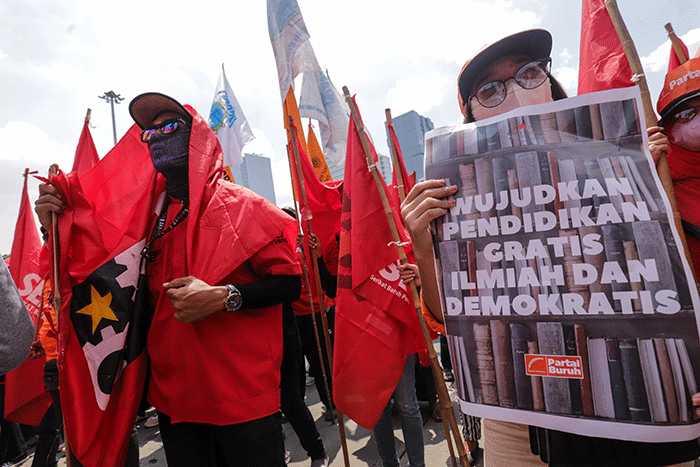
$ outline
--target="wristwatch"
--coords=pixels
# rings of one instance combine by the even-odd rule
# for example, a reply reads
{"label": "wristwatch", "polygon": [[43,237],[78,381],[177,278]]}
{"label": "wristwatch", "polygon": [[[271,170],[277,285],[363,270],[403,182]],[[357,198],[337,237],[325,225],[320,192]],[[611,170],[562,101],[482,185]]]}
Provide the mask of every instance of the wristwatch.
{"label": "wristwatch", "polygon": [[224,311],[231,313],[236,311],[241,308],[243,300],[240,292],[234,285],[228,284],[224,287],[226,287],[228,291],[228,295],[226,298]]}

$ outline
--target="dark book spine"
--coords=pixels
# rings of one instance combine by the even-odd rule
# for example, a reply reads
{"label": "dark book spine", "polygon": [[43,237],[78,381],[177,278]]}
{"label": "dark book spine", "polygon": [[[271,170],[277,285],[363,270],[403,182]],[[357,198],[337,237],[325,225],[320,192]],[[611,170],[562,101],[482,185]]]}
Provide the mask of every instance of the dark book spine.
{"label": "dark book spine", "polygon": [[498,127],[497,123],[489,125],[485,126],[486,133],[486,137],[487,147],[488,151],[493,151],[501,149],[500,138]]}
{"label": "dark book spine", "polygon": [[517,407],[516,387],[515,383],[514,374],[513,354],[511,344],[510,327],[504,320],[490,320],[490,325],[496,375],[496,381],[498,392],[499,405],[503,407],[512,408]]}
{"label": "dark book spine", "polygon": [[[575,414],[583,415],[583,406],[580,379],[571,378],[568,380],[570,388],[572,412]],[[566,355],[574,356],[578,355],[578,352],[574,327],[571,323],[563,326]]]}
{"label": "dark book spine", "polygon": [[477,148],[479,154],[486,153],[488,150],[487,138],[486,127],[480,126],[477,129]]}
{"label": "dark book spine", "polygon": [[530,378],[526,373],[525,356],[528,352],[528,348],[527,344],[530,337],[530,330],[527,325],[520,323],[510,323],[512,355],[517,403],[517,407],[521,409],[532,410],[533,406],[532,387]]}
{"label": "dark book spine", "polygon": [[[532,393],[533,401],[533,411],[544,411],[545,409],[544,392],[542,378],[541,376],[531,376]],[[527,344],[529,354],[535,355],[539,354],[538,342],[534,341],[528,341]]]}
{"label": "dark book spine", "polygon": [[586,105],[574,109],[576,125],[576,130],[577,136],[579,141],[586,141],[592,139],[592,129],[590,112],[590,108]]}
{"label": "dark book spine", "polygon": [[[627,266],[624,253],[622,233],[620,226],[614,224],[601,226],[606,257],[608,262],[617,262],[624,272],[627,270]],[[612,281],[611,286],[613,292],[624,291],[630,291],[629,283]],[[622,308],[619,300],[614,300],[614,306],[616,311],[621,312]]]}
{"label": "dark book spine", "polygon": [[574,330],[577,354],[581,357],[581,359],[583,374],[583,379],[579,380],[581,391],[582,406],[583,414],[591,416],[594,415],[594,409],[591,382],[591,376],[589,366],[587,340],[584,326],[579,324],[574,324]]}
{"label": "dark book spine", "polygon": [[651,420],[649,406],[646,393],[644,379],[636,339],[619,339],[619,347],[620,357],[628,402],[629,406],[630,417],[631,421],[650,422]]}
{"label": "dark book spine", "polygon": [[497,207],[502,203],[504,203],[505,207],[496,211],[499,217],[511,214],[511,203],[508,201],[509,197],[508,193],[509,189],[508,178],[508,170],[514,168],[514,165],[510,158],[505,156],[492,158],[492,169],[494,181],[494,195]]}
{"label": "dark book spine", "polygon": [[488,323],[473,323],[474,340],[476,349],[476,356],[482,399],[482,403],[488,405],[499,405],[498,392],[496,378],[496,374],[490,327]]}
{"label": "dark book spine", "polygon": [[625,385],[618,341],[617,338],[607,337],[605,340],[612,392],[615,415],[615,419],[630,420],[630,414]]}
{"label": "dark book spine", "polygon": [[590,107],[590,115],[592,131],[592,138],[595,140],[604,140],[603,131],[601,117],[600,108],[599,104],[592,104]]}
{"label": "dark book spine", "polygon": [[678,423],[680,419],[679,416],[678,404],[671,365],[665,340],[662,338],[654,338],[653,342],[659,367],[664,398],[666,405],[668,416],[668,421],[672,423]]}

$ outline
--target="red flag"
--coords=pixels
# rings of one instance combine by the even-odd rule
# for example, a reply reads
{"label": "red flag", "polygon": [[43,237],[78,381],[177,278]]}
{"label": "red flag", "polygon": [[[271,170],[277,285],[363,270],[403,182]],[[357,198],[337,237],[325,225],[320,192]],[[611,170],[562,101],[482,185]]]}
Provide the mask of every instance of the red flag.
{"label": "red flag", "polygon": [[[58,314],[59,343],[58,356],[61,400],[67,436],[72,452],[84,467],[124,465],[126,449],[135,419],[145,379],[145,335],[141,292],[146,288],[139,285],[145,276],[140,273],[140,253],[147,234],[155,219],[156,174],[148,152],[140,139],[140,129],[135,125],[93,169],[82,174],[78,171],[52,177],[52,182],[64,195],[66,209],[58,219],[60,247],[60,290],[63,302]],[[75,160],[82,159],[82,154],[78,153]]]}
{"label": "red flag", "polygon": [[[334,362],[333,377],[333,397],[338,408],[361,426],[370,429],[375,425],[394,390],[403,370],[406,357],[419,350],[415,342],[422,342],[416,314],[408,290],[402,282],[396,265],[398,256],[375,182],[368,168],[367,160],[352,118],[349,132],[341,222]],[[403,242],[409,238],[399,217],[398,206],[394,205],[392,211]],[[372,147],[372,156],[376,164],[377,154]]]}
{"label": "red flag", "polygon": [[[669,73],[681,65],[680,60],[672,45],[671,49],[668,69],[667,73]],[[680,37],[677,37],[678,40],[685,55],[685,59],[687,60],[692,57],[690,57],[687,46],[683,42]]]}
{"label": "red flag", "polygon": [[[321,245],[325,246],[332,235],[338,232],[341,214],[341,193],[343,181],[329,181],[324,183],[320,182],[310,160],[306,155],[305,149],[299,137],[301,133],[295,124],[291,124],[290,131],[295,131],[297,136],[297,146],[299,151],[304,183],[308,205],[304,204],[302,195],[297,192],[297,197],[302,213],[302,221],[306,219],[305,215],[306,209],[310,210],[312,217],[311,221],[314,234],[319,238]],[[296,169],[296,164],[292,164],[294,180],[297,180]],[[306,223],[302,222],[302,227]]]}
{"label": "red flag", "polygon": [[580,51],[578,95],[603,90],[633,86],[631,69],[621,44],[605,6],[604,0],[583,0]]}
{"label": "red flag", "polygon": [[[409,176],[405,167],[399,142],[393,124],[388,124],[387,126],[393,147],[395,148],[396,153],[396,157],[398,160],[398,165],[403,183],[404,195],[408,193],[415,184],[415,171]],[[392,193],[397,192],[398,190],[397,164],[394,164],[392,178]]]}
{"label": "red flag", "polygon": [[89,120],[87,117],[85,120],[83,129],[81,133],[74,160],[74,163],[71,171],[76,172],[81,175],[94,166],[100,160],[89,129]]}
{"label": "red flag", "polygon": [[[28,168],[25,172],[25,178],[19,214],[14,236],[9,265],[10,274],[18,288],[22,299],[36,326],[41,316],[41,298],[44,281],[39,262],[42,243],[39,236],[28,195],[27,184]],[[7,420],[34,426],[39,424],[51,403],[50,394],[45,390],[43,380],[45,357],[33,360],[27,359],[22,365],[6,375],[6,390],[4,412]]]}

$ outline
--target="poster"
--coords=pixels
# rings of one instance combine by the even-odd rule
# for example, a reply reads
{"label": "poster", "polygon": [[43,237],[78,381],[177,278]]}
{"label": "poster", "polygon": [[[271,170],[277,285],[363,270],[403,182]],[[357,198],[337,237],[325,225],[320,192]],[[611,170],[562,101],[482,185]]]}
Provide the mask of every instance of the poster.
{"label": "poster", "polygon": [[426,178],[443,179],[458,187],[455,208],[431,225],[438,278],[442,291],[445,322],[461,408],[466,413],[485,418],[515,422],[593,436],[642,441],[685,440],[700,437],[700,428],[689,397],[696,392],[700,370],[700,341],[698,337],[698,294],[670,213],[670,207],[649,155],[639,92],[635,87],[594,93],[522,109],[479,122],[434,130],[426,135]]}

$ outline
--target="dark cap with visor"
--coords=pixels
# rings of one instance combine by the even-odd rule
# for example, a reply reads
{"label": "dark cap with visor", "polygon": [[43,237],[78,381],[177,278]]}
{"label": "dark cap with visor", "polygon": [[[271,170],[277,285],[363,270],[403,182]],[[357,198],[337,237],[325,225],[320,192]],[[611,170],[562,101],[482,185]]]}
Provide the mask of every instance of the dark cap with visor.
{"label": "dark cap with visor", "polygon": [[130,114],[134,120],[141,129],[149,128],[156,119],[160,116],[167,113],[172,113],[181,115],[190,127],[193,119],[191,114],[176,100],[164,94],[153,92],[144,93],[134,98],[129,105],[129,110]]}
{"label": "dark cap with visor", "polygon": [[470,59],[465,63],[458,77],[459,101],[462,113],[466,112],[465,106],[477,75],[486,67],[497,59],[507,55],[522,54],[534,59],[546,58],[550,56],[552,45],[552,36],[548,31],[541,29],[531,29],[508,36],[496,42],[484,46]]}

